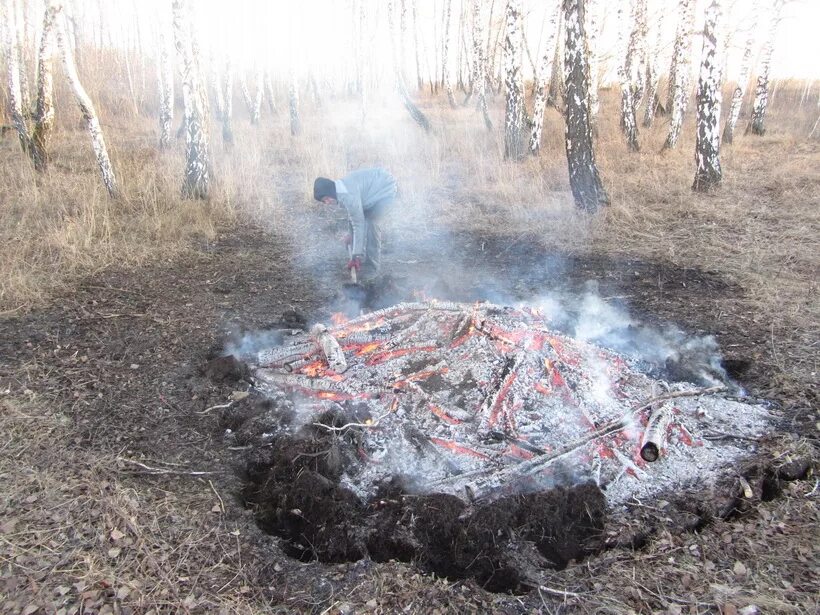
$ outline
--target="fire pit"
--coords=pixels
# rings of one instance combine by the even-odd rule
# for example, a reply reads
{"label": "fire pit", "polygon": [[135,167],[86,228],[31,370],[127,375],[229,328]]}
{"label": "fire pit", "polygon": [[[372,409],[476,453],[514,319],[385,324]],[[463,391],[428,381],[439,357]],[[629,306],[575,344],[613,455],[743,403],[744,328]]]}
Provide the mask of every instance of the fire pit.
{"label": "fire pit", "polygon": [[[260,352],[251,366],[259,387],[273,397],[290,399],[294,417],[279,430],[263,435],[272,440],[280,433],[294,433],[305,426],[337,437],[355,435],[356,456],[347,462],[338,483],[367,503],[387,481],[400,474],[416,493],[446,493],[468,502],[491,502],[510,494],[533,492],[590,481],[601,487],[610,506],[659,495],[665,491],[709,487],[765,430],[772,420],[764,407],[729,399],[723,386],[703,388],[680,382],[672,384],[650,376],[641,362],[555,332],[548,319],[533,308],[434,302],[406,303],[292,337],[286,344]],[[319,420],[331,414],[334,421]]]}
{"label": "fire pit", "polygon": [[543,568],[560,568],[610,544],[606,530],[610,512],[617,518],[636,502],[662,497],[675,502],[715,487],[718,492],[743,458],[749,456],[772,419],[763,407],[732,399],[725,387],[713,381],[704,388],[685,382],[667,382],[647,363],[559,333],[549,318],[533,308],[429,301],[401,304],[348,321],[340,317],[332,326],[316,325],[310,332],[291,331],[284,342],[245,358],[266,401],[250,414],[227,416],[230,440],[245,454],[243,497],[263,529],[282,538],[281,547],[293,557],[331,562],[398,559],[451,579],[471,577],[492,591],[520,591],[543,583]]}

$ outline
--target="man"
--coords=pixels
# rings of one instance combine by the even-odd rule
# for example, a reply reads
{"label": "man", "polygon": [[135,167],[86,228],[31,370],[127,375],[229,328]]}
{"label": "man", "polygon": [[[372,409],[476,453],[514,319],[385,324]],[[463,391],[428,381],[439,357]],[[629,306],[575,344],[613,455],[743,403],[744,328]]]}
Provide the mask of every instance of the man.
{"label": "man", "polygon": [[397,186],[395,178],[381,167],[354,171],[337,181],[318,176],[314,183],[314,199],[328,205],[340,204],[346,209],[350,223],[351,233],[347,240],[351,248],[351,257],[347,265],[348,269],[356,269],[358,274],[363,262],[367,262],[376,272],[380,269],[382,240],[381,223],[385,215],[393,206],[397,193]]}

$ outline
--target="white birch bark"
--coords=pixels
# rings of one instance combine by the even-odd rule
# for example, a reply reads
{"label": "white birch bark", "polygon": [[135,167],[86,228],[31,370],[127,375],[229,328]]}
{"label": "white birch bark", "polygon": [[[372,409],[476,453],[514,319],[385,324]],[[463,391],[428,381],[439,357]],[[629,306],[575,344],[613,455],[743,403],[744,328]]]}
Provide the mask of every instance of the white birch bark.
{"label": "white birch bark", "polygon": [[564,96],[565,81],[563,55],[564,54],[565,36],[562,36],[562,32],[565,25],[565,21],[559,14],[557,34],[549,83],[547,97],[547,105],[559,109],[562,96]]}
{"label": "white birch bark", "polygon": [[209,72],[211,79],[210,78],[211,87],[216,105],[216,118],[221,120],[224,114],[224,109],[225,105],[224,98],[224,91],[222,87],[222,82],[221,77],[217,69],[215,60],[212,58],[211,64],[212,64],[211,68]]}
{"label": "white birch bark", "polygon": [[160,148],[165,149],[170,147],[173,121],[174,93],[174,65],[172,53],[172,43],[169,36],[169,29],[162,23],[159,34],[159,62],[158,66],[159,102],[159,113],[160,135],[159,142]]}
{"label": "white birch bark", "polygon": [[562,7],[559,5],[556,11],[551,13],[543,55],[540,60],[536,76],[535,90],[533,108],[532,127],[530,135],[529,148],[531,154],[536,155],[540,150],[545,111],[547,104],[547,91],[548,85],[547,81],[551,72],[555,49],[558,44],[558,37],[560,29],[559,23],[562,19]]}
{"label": "white birch bark", "polygon": [[233,69],[231,61],[229,59],[226,63],[225,76],[224,105],[224,111],[222,115],[222,129],[223,143],[229,147],[233,144],[234,138],[232,129],[233,107]]}
{"label": "white birch bark", "polygon": [[639,151],[638,130],[635,112],[637,105],[635,101],[637,90],[634,74],[638,58],[638,37],[637,33],[639,26],[635,17],[637,13],[635,6],[635,0],[631,1],[632,9],[629,16],[625,9],[626,1],[622,0],[618,11],[620,36],[622,41],[629,41],[619,54],[622,60],[618,67],[618,74],[621,91],[621,106],[620,125],[626,137],[629,150],[635,152]]}
{"label": "white birch bark", "polygon": [[[414,121],[428,133],[431,129],[429,121],[425,115],[413,102],[410,97],[405,84],[399,62],[402,52],[396,49],[396,44],[391,45],[392,53],[394,78],[394,86],[403,104]],[[388,18],[388,24],[391,35],[395,35],[394,4],[392,0],[387,4]],[[404,3],[402,3],[402,14],[404,14]],[[395,36],[391,36],[391,40],[395,39]]]}
{"label": "white birch bark", "polygon": [[46,171],[49,159],[49,144],[54,122],[53,91],[53,56],[56,43],[54,30],[58,13],[56,7],[47,2],[44,15],[38,57],[37,86],[37,102],[34,117],[31,145],[31,154],[35,169],[39,171]]}
{"label": "white birch bark", "polygon": [[521,0],[508,0],[505,15],[505,27],[504,50],[506,102],[505,109],[505,147],[504,152],[505,158],[516,160],[523,158],[525,154],[524,137],[524,116],[522,56],[523,29]]}
{"label": "white birch bark", "polygon": [[449,64],[450,27],[452,8],[452,0],[445,0],[444,17],[444,26],[442,50],[442,73],[443,85],[447,95],[451,108],[456,108],[456,103],[453,90],[451,72]]}
{"label": "white birch bark", "polygon": [[187,0],[173,0],[173,18],[175,45],[182,68],[182,90],[185,122],[186,148],[186,165],[182,191],[183,197],[204,199],[208,198],[210,187],[210,168],[208,134],[207,126],[208,116],[198,58],[190,9]]}
{"label": "white birch bark", "polygon": [[91,138],[92,147],[100,170],[103,182],[110,196],[115,198],[118,194],[118,188],[116,178],[109,157],[100,124],[92,102],[81,83],[79,79],[73,57],[72,50],[67,37],[65,19],[61,19],[62,4],[56,0],[51,0],[50,4],[55,10],[56,27],[55,31],[58,48],[62,57],[65,73],[84,119]]}
{"label": "white birch bark", "polygon": [[690,83],[690,74],[691,70],[689,60],[692,54],[692,32],[694,25],[695,0],[679,0],[679,19],[674,46],[672,63],[670,71],[669,98],[668,106],[670,115],[670,125],[664,149],[671,149],[676,147],[681,130],[686,109],[688,104]]}
{"label": "white birch bark", "polygon": [[722,178],[719,154],[720,140],[719,124],[721,107],[721,69],[717,52],[717,31],[720,12],[718,0],[712,0],[706,9],[703,36],[703,47],[697,94],[697,133],[695,157],[696,161],[696,172],[692,188],[696,191],[705,192],[719,185]]}
{"label": "white birch bark", "polygon": [[291,69],[290,73],[289,94],[289,105],[290,127],[291,135],[294,136],[301,134],[301,125],[299,111],[299,96],[297,76],[295,70]]}
{"label": "white birch bark", "polygon": [[23,2],[23,0],[15,0],[16,23],[15,30],[16,42],[19,66],[21,100],[21,104],[24,116],[26,119],[30,118],[31,112],[31,94],[29,84],[27,54],[28,47],[27,40],[28,25],[26,15],[26,7],[28,3]]}
{"label": "white birch bark", "polygon": [[752,57],[755,39],[753,34],[750,34],[747,40],[742,59],[737,81],[733,91],[730,109],[724,128],[723,135],[723,142],[730,145],[733,141],[734,131],[740,115],[744,93],[751,75],[752,61]]}
{"label": "white birch bark", "polygon": [[487,81],[488,77],[487,72],[487,65],[484,53],[483,40],[483,30],[481,20],[481,16],[482,0],[473,0],[472,4],[473,16],[473,86],[477,99],[477,104],[482,113],[487,130],[492,130],[492,123],[489,116],[486,94]]}
{"label": "white birch bark", "polygon": [[783,0],[775,0],[771,10],[769,31],[760,57],[760,69],[758,74],[752,111],[752,118],[746,131],[756,135],[765,135],[765,115],[769,97],[769,75],[775,37],[780,18],[780,14],[783,4]]}
{"label": "white birch bark", "polygon": [[258,125],[261,118],[261,111],[264,93],[264,73],[260,68],[257,72],[256,83],[256,90],[253,102],[251,118],[251,124]]}
{"label": "white birch bark", "polygon": [[269,110],[271,114],[275,113],[277,108],[276,103],[274,91],[270,74],[267,70],[264,73],[264,81],[265,97],[268,103]]}
{"label": "white birch bark", "polygon": [[599,13],[601,6],[599,0],[587,0],[585,20],[586,18],[585,33],[587,37],[587,45],[589,61],[589,82],[590,112],[593,123],[599,112],[600,105],[598,91],[600,64],[598,50],[598,21],[600,17]]}
{"label": "white birch bark", "polygon": [[5,52],[7,68],[8,100],[8,113],[17,132],[20,145],[24,152],[29,153],[31,145],[31,137],[24,112],[20,81],[21,80],[19,50],[17,39],[17,30],[16,7],[13,2],[6,2],[4,6],[5,46]]}
{"label": "white birch bark", "polygon": [[658,85],[659,87],[659,66],[658,59],[661,53],[664,16],[662,13],[656,25],[657,32],[654,48],[646,63],[646,102],[643,122],[643,126],[648,128],[653,125],[657,108],[659,104]]}
{"label": "white birch bark", "polygon": [[576,205],[585,211],[594,212],[608,203],[609,199],[602,185],[595,160],[589,109],[589,79],[585,32],[585,0],[563,0],[565,23],[565,32],[564,59],[566,78],[565,109],[566,131],[566,147],[570,184]]}

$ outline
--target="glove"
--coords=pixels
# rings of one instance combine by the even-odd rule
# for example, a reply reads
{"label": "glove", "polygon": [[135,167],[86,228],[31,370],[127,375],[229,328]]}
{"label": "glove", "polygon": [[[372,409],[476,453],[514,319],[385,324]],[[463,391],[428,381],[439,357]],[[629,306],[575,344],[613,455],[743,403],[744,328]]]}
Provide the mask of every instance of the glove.
{"label": "glove", "polygon": [[349,261],[347,265],[347,270],[354,269],[358,273],[361,267],[362,263],[361,256],[356,255],[352,257]]}

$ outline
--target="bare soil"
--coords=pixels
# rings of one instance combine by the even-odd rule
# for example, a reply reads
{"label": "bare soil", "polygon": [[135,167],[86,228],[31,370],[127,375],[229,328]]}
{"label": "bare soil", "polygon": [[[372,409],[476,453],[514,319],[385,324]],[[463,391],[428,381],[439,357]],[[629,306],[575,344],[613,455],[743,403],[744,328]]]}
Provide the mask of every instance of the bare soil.
{"label": "bare soil", "polygon": [[[590,487],[535,496],[460,517],[464,504],[433,495],[434,501],[413,500],[397,486],[386,486],[380,511],[368,510],[329,480],[339,468],[317,468],[315,457],[293,465],[293,456],[319,451],[320,440],[290,456],[287,443],[256,465],[248,464],[241,440],[223,438],[227,427],[239,431],[266,402],[251,394],[241,364],[218,359],[226,343],[245,331],[297,326],[324,319],[342,303],[340,263],[330,264],[325,275],[312,275],[291,257],[287,238],[253,228],[231,229],[180,258],[138,269],[110,269],[82,280],[46,308],[0,321],[0,387],[7,399],[30,399],[46,416],[59,416],[62,425],[50,447],[35,447],[38,472],[61,467],[68,477],[83,473],[70,461],[90,452],[113,461],[105,484],[120,483],[133,494],[174,493],[187,502],[166,522],[232,530],[221,559],[193,582],[168,576],[167,583],[192,583],[194,590],[144,603],[134,588],[122,596],[89,573],[80,588],[76,569],[57,558],[43,568],[14,553],[4,556],[1,593],[8,612],[22,611],[29,603],[56,606],[116,604],[138,613],[148,604],[169,606],[185,599],[189,610],[207,611],[222,606],[213,596],[231,594],[230,609],[242,604],[311,612],[359,607],[371,610],[406,607],[413,611],[480,609],[518,613],[579,598],[537,589],[519,597],[483,591],[521,589],[520,567],[505,565],[515,546],[513,537],[552,536],[537,544],[539,553],[561,571],[554,581],[562,587],[601,594],[586,607],[655,609],[686,606],[687,599],[670,601],[656,586],[641,591],[607,584],[622,561],[632,560],[638,575],[665,559],[713,551],[711,566],[734,566],[735,580],[742,579],[731,549],[720,549],[724,536],[773,512],[759,502],[775,500],[788,480],[805,478],[812,470],[807,459],[777,458],[752,464],[745,475],[756,478],[754,496],[745,498],[727,488],[728,503],[713,525],[691,539],[667,534],[664,528],[688,526],[680,511],[671,525],[662,506],[637,506],[607,523],[598,497]],[[595,279],[600,295],[622,301],[648,322],[673,322],[693,333],[716,335],[731,372],[751,394],[771,399],[783,412],[782,432],[769,448],[772,455],[783,448],[782,441],[810,435],[817,392],[813,383],[792,381],[773,368],[771,337],[744,305],[745,290],[716,272],[677,268],[668,263],[610,258],[600,254],[548,254],[534,238],[464,235],[450,235],[451,253],[463,255],[453,279],[434,252],[414,252],[399,240],[387,262],[392,281],[367,299],[373,308],[405,297],[419,279],[427,280],[427,293],[462,300],[503,297],[529,299],[548,290],[580,291]],[[809,527],[794,537],[800,557],[789,572],[791,591],[807,597],[817,579],[816,546],[805,547],[816,532],[817,512],[810,503],[801,512]],[[0,507],[4,519],[62,506],[64,502],[28,501],[21,491]],[[315,543],[300,550],[261,531],[303,535],[313,513],[333,539],[312,532]],[[89,538],[75,532],[53,548],[81,559]],[[404,517],[420,509],[438,511],[421,524],[401,542]],[[570,563],[597,549],[590,538],[614,547],[581,567]],[[209,514],[207,502],[185,494],[212,490],[219,499]],[[570,535],[579,507],[588,511],[589,523]],[[512,527],[502,550],[491,528]],[[289,485],[275,497],[260,487],[272,481]],[[689,528],[702,529],[705,516],[692,508]],[[732,595],[724,592],[707,604],[724,610]],[[348,524],[368,517],[369,536]],[[184,566],[195,571],[200,551],[195,551]],[[556,510],[556,516],[539,519],[534,510]],[[282,518],[283,511],[300,509],[303,516]],[[415,561],[420,569],[386,560]],[[561,516],[567,519],[555,528],[545,527]],[[683,554],[665,556],[664,545]],[[299,561],[320,555],[324,563]],[[809,492],[814,480],[796,489]],[[674,591],[687,591],[680,579]],[[429,573],[449,578],[444,584]],[[519,563],[533,554],[517,554]]]}

